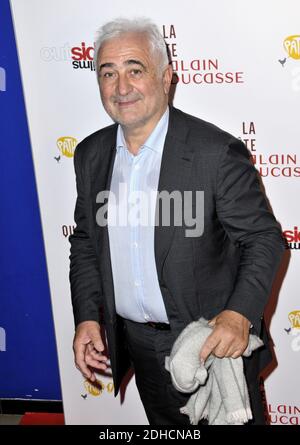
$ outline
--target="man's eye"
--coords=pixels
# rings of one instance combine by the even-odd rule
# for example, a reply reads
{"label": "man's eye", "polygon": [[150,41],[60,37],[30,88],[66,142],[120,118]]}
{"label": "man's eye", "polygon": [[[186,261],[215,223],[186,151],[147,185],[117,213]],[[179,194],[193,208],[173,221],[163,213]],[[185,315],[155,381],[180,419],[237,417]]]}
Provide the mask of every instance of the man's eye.
{"label": "man's eye", "polygon": [[135,76],[138,76],[142,74],[142,71],[139,69],[133,69],[129,72]]}
{"label": "man's eye", "polygon": [[115,73],[110,72],[106,72],[102,74],[102,77],[107,78],[112,78],[114,74]]}

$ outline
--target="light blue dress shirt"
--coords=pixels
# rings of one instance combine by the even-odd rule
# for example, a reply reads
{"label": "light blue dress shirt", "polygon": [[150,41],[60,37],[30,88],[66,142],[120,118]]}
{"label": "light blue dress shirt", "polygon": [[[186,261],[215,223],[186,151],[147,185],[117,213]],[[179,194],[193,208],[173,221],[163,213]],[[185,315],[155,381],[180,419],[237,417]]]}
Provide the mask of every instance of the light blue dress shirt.
{"label": "light blue dress shirt", "polygon": [[154,252],[155,206],[162,156],[169,120],[169,110],[168,108],[146,141],[140,148],[136,156],[127,149],[123,132],[121,126],[118,127],[116,144],[116,155],[113,169],[108,206],[108,229],[116,308],[117,313],[123,317],[138,322],[144,322],[151,321],[169,323],[159,285]]}

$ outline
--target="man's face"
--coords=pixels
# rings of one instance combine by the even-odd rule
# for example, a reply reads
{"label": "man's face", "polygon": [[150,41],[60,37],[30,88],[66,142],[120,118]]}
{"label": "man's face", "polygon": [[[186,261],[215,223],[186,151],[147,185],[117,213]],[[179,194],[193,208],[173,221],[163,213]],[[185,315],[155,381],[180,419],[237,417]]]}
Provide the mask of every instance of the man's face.
{"label": "man's face", "polygon": [[97,64],[101,97],[104,108],[112,119],[128,129],[145,127],[157,121],[165,109],[168,101],[168,93],[172,76],[171,67],[166,68],[163,73],[159,72],[159,66],[160,60],[158,55],[151,52],[147,37],[140,33],[126,33],[119,37],[104,42],[99,51]]}

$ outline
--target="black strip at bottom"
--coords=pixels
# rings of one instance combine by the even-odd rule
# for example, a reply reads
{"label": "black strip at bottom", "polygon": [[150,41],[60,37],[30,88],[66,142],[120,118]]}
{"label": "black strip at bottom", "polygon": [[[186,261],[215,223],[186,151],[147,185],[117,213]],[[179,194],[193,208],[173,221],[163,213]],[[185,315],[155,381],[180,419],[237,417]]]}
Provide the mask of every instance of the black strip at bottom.
{"label": "black strip at bottom", "polygon": [[59,413],[63,413],[63,406],[61,401],[53,401],[21,400],[17,399],[9,400],[0,400],[0,414],[23,414],[26,412],[36,412]]}

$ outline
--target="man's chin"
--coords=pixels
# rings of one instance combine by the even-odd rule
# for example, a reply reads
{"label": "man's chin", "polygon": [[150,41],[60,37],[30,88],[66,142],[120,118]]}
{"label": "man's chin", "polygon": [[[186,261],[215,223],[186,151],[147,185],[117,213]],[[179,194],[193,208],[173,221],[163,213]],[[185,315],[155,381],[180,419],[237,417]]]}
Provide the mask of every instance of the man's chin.
{"label": "man's chin", "polygon": [[144,121],[139,118],[128,118],[130,117],[125,118],[124,116],[117,116],[115,120],[115,122],[119,123],[122,127],[129,128],[135,128],[140,126],[144,124]]}

